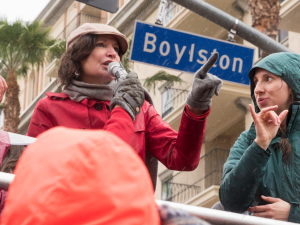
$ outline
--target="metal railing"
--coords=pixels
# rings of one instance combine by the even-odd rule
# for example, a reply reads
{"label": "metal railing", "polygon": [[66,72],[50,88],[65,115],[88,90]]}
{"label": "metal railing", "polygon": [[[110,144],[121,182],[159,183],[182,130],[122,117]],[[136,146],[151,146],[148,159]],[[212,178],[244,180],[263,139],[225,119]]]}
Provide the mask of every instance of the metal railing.
{"label": "metal railing", "polygon": [[[188,205],[159,200],[155,200],[158,206],[167,205],[173,208],[183,210],[190,214],[195,216],[208,222],[213,225],[221,225],[225,224],[232,225],[291,225],[296,223],[285,222],[276,220],[274,220],[240,214],[212,209]],[[8,190],[9,184],[14,180],[15,176],[14,174],[11,174],[0,172],[0,186],[2,190]]]}
{"label": "metal railing", "polygon": [[167,190],[167,193],[163,193],[165,198],[163,200],[181,203],[185,202],[203,191],[213,185],[220,185],[223,170],[223,166],[227,159],[229,154],[229,150],[217,149],[213,149],[208,153],[200,158],[199,166],[193,171],[189,172],[182,171],[169,178],[163,182],[164,189]]}
{"label": "metal railing", "polygon": [[[169,86],[170,82],[168,82],[164,85],[165,91],[162,93],[162,118],[166,117],[169,114],[175,109],[180,106],[183,102],[185,102],[191,86],[193,78],[192,74],[182,72],[176,77],[180,77],[184,82],[175,86],[176,88],[172,87],[174,86]],[[167,94],[168,96],[167,98],[163,98],[167,96],[163,96],[163,95]],[[177,88],[177,86],[179,87],[181,88]]]}
{"label": "metal railing", "polygon": [[176,108],[184,101],[185,101],[189,92],[189,90],[187,89],[183,89],[170,88],[166,89],[166,92],[172,92],[171,95],[172,97],[165,102],[165,103],[163,102],[162,114],[162,118],[163,118],[169,114]]}
{"label": "metal railing", "polygon": [[3,190],[8,190],[10,183],[14,180],[15,176],[16,175],[8,173],[2,172],[0,172],[0,189]]}
{"label": "metal railing", "polygon": [[183,210],[190,214],[195,216],[208,222],[212,225],[225,225],[223,224],[232,225],[290,225],[295,224],[297,223],[285,222],[277,220],[268,219],[259,217],[240,214],[212,209],[188,205],[158,200],[156,200],[156,202],[158,206],[165,205],[176,209]]}

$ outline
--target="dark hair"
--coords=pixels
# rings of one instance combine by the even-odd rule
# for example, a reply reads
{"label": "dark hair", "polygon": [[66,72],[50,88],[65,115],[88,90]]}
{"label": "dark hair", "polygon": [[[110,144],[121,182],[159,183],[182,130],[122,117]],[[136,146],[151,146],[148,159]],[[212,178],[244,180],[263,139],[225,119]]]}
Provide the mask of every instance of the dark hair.
{"label": "dark hair", "polygon": [[291,159],[292,153],[292,149],[291,145],[288,140],[288,138],[284,135],[283,135],[280,140],[279,145],[281,149],[282,153],[282,159],[285,164],[288,164],[289,162],[290,157]]}
{"label": "dark hair", "polygon": [[[286,164],[288,164],[293,152],[291,144],[290,144],[288,139],[285,133],[282,132],[281,127],[278,131],[280,137],[281,135],[281,139],[279,143],[279,146],[282,152],[282,161]],[[299,101],[299,99],[295,96],[297,96],[293,90],[292,91],[292,96],[291,94],[292,100],[292,102]],[[289,112],[286,117],[286,120],[289,121],[291,115]],[[290,104],[289,108],[291,109],[291,105]]]}
{"label": "dark hair", "polygon": [[[58,71],[58,81],[60,85],[60,87],[64,86],[66,87],[70,85],[71,84],[71,80],[75,77],[75,74],[76,70],[79,74],[83,73],[80,62],[88,57],[94,49],[95,47],[98,34],[86,34],[78,38],[78,40],[73,43],[66,51],[62,56],[60,60]],[[123,54],[123,52],[119,52],[120,60]]]}
{"label": "dark hair", "polygon": [[5,155],[3,159],[2,166],[1,164],[0,170],[1,172],[12,173],[14,172],[16,165],[22,153],[25,148],[26,147],[22,145],[18,146],[12,145]]}

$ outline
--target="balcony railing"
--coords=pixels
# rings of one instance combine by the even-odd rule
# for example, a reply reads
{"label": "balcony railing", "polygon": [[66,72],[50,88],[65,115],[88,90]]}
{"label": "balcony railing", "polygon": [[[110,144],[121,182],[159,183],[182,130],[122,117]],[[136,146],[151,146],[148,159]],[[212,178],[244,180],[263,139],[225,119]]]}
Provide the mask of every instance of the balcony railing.
{"label": "balcony railing", "polygon": [[68,38],[72,31],[73,31],[83,24],[86,23],[106,23],[106,19],[104,18],[88,15],[89,14],[78,13],[67,25],[57,37],[57,39],[64,39]]}
{"label": "balcony railing", "polygon": [[169,0],[168,1],[168,2],[166,6],[164,20],[163,22],[164,26],[166,25],[181,12],[182,9],[184,9],[184,7],[173,2]]}
{"label": "balcony railing", "polygon": [[229,150],[217,149],[213,149],[208,153],[200,158],[200,162],[198,166],[194,171],[188,172],[183,171],[176,174],[163,182],[163,196],[164,200],[180,203],[184,203],[190,199],[203,191],[213,185],[220,185],[223,171],[223,166],[227,159],[229,154]]}
{"label": "balcony railing", "polygon": [[162,118],[166,117],[168,115],[175,109],[180,106],[183,102],[185,102],[191,86],[193,78],[193,74],[185,73],[183,72],[178,75],[184,82],[175,86],[179,88],[174,88],[172,84],[172,86],[168,86],[169,83],[166,84],[164,88],[165,88],[164,92],[162,92]]}
{"label": "balcony railing", "polygon": [[[189,90],[187,89],[183,89],[169,88],[165,91],[168,96],[165,102],[163,100],[163,104],[162,117],[163,118],[169,114],[183,102],[185,101],[189,92]],[[163,94],[164,96],[164,93]]]}

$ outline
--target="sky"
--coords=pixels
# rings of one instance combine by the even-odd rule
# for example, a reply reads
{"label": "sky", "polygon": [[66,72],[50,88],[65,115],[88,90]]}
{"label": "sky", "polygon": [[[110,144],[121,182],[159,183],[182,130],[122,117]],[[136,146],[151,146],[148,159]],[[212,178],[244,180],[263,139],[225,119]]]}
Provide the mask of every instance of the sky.
{"label": "sky", "polygon": [[13,22],[19,19],[21,19],[24,21],[33,21],[50,1],[51,0],[0,0],[0,18],[7,18],[8,22]]}

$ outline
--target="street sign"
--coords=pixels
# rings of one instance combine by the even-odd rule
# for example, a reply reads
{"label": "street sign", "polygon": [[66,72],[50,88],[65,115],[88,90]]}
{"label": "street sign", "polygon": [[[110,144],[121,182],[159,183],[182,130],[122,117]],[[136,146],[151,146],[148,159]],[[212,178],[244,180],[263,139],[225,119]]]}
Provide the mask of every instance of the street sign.
{"label": "street sign", "polygon": [[248,71],[253,67],[254,50],[255,49],[238,44],[185,32],[180,31],[138,21],[136,21],[133,42],[131,51],[130,60],[178,70],[191,73],[195,72],[205,63],[212,53],[217,52],[219,53],[219,59],[211,69],[210,72],[222,79],[247,85],[249,84]]}

